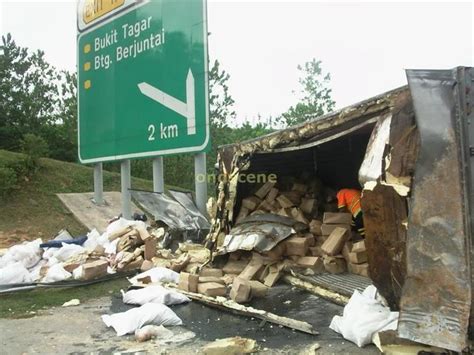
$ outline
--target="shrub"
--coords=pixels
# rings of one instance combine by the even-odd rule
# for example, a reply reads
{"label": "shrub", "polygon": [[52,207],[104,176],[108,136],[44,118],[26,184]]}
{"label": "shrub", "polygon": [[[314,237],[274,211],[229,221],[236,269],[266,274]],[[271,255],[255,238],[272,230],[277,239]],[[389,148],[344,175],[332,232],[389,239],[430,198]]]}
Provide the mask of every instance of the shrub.
{"label": "shrub", "polygon": [[44,157],[48,155],[48,146],[46,142],[42,137],[32,134],[25,134],[21,142],[21,147],[22,151],[26,156],[24,161],[25,167],[28,173],[31,174],[35,173],[39,167],[39,158]]}
{"label": "shrub", "polygon": [[6,167],[0,167],[0,196],[4,197],[13,190],[16,186],[17,182],[17,176],[15,172],[12,168]]}

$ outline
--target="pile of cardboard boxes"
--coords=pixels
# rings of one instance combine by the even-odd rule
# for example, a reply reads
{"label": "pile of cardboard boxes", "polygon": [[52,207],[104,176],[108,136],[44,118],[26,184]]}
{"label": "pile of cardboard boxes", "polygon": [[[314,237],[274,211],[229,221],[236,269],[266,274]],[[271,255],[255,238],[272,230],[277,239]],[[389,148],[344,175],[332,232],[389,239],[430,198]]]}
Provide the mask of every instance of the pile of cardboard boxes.
{"label": "pile of cardboard boxes", "polygon": [[236,223],[245,223],[245,216],[261,213],[271,213],[290,217],[309,226],[305,231],[296,233],[277,244],[269,251],[264,253],[237,251],[230,253],[226,262],[221,268],[204,268],[197,274],[185,272],[181,273],[179,288],[192,292],[197,292],[210,296],[225,296],[230,287],[229,297],[235,301],[240,303],[249,301],[252,297],[260,297],[265,295],[268,289],[274,285],[285,271],[293,270],[305,274],[316,274],[327,272],[334,274],[348,272],[368,276],[367,255],[364,240],[356,242],[351,241],[357,235],[351,231],[352,218],[351,213],[323,212],[327,205],[321,184],[315,181],[307,184],[299,182],[293,183],[290,189],[281,191],[272,183],[266,182],[251,196],[243,199]]}

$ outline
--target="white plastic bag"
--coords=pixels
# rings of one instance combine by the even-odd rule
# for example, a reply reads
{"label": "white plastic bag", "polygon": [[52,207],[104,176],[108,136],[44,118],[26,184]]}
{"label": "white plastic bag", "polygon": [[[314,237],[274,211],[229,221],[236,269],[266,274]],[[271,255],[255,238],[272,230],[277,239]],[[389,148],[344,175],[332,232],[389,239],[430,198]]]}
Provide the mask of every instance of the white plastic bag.
{"label": "white plastic bag", "polygon": [[153,303],[148,303],[140,307],[131,309],[125,312],[113,314],[114,315],[103,315],[102,318],[107,327],[113,327],[117,334],[117,336],[133,333],[145,325],[150,324],[169,326],[183,325],[181,319],[168,307],[166,305]]}
{"label": "white plastic bag", "polygon": [[190,299],[184,295],[178,292],[171,290],[165,288],[159,285],[154,286],[150,286],[135,290],[131,290],[125,293],[122,290],[123,302],[127,304],[142,305],[149,303],[156,303],[168,305],[173,305],[178,304],[185,303],[190,301]]}
{"label": "white plastic bag", "polygon": [[31,268],[28,270],[30,274],[31,278],[33,282],[39,281],[42,277],[40,274],[42,267],[46,265],[47,263],[47,261],[43,259],[42,259],[32,268]]}
{"label": "white plastic bag", "polygon": [[6,267],[6,266],[14,263],[19,262],[26,268],[30,268],[34,266],[38,263],[41,258],[42,250],[39,246],[42,242],[41,238],[36,240],[18,245],[15,245],[9,248],[5,254],[5,255],[0,258],[0,268]]}
{"label": "white plastic bag", "polygon": [[179,274],[169,269],[162,267],[156,267],[151,269],[137,275],[128,280],[133,284],[138,282],[138,279],[148,276],[150,276],[152,283],[159,282],[168,282],[179,283]]}
{"label": "white plastic bag", "polygon": [[0,285],[7,284],[22,283],[26,283],[33,282],[31,275],[21,262],[16,262],[8,265],[0,269]]}
{"label": "white plastic bag", "polygon": [[47,283],[61,281],[66,280],[72,277],[72,274],[68,272],[63,268],[62,264],[58,263],[59,264],[55,264],[49,268],[45,276],[41,281]]}
{"label": "white plastic bag", "polygon": [[107,237],[124,228],[129,226],[134,227],[140,229],[145,229],[145,231],[147,227],[145,222],[141,221],[128,220],[123,218],[119,218],[119,219],[111,223],[107,226],[105,234],[107,235]]}
{"label": "white plastic bag", "polygon": [[43,258],[48,260],[48,265],[51,266],[61,262],[63,262],[72,257],[84,252],[88,251],[80,245],[62,243],[62,248],[49,248],[44,252]]}
{"label": "white plastic bag", "polygon": [[380,301],[376,299],[376,290],[374,286],[369,286],[362,294],[355,290],[344,310],[342,316],[334,316],[329,328],[339,333],[346,339],[355,343],[357,346],[362,347],[371,343],[373,334],[383,330],[396,329],[397,327],[399,312],[391,312],[389,308],[384,306]]}
{"label": "white plastic bag", "polygon": [[90,252],[94,251],[97,246],[100,245],[99,242],[101,236],[97,230],[95,229],[94,229],[87,234],[87,239],[82,246],[89,252]]}

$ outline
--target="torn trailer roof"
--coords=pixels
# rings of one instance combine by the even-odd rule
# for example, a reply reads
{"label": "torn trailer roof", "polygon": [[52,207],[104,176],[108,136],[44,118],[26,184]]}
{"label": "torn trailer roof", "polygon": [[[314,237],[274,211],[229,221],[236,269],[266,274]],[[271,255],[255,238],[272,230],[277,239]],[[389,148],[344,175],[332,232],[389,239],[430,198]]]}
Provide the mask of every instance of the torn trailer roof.
{"label": "torn trailer roof", "polygon": [[[471,234],[473,190],[472,185],[472,143],[474,132],[469,123],[473,115],[471,105],[474,100],[474,94],[471,88],[474,76],[472,68],[460,67],[450,70],[407,70],[408,85],[295,126],[244,142],[220,147],[218,157],[219,171],[225,178],[220,180],[217,190],[217,212],[207,242],[218,250],[226,243],[234,227],[246,222],[244,216],[267,212],[281,214],[285,209],[276,210],[265,200],[261,200],[253,213],[248,204],[265,182],[254,177],[276,175],[278,191],[291,200],[293,192],[282,192],[282,187],[290,181],[294,186],[302,181],[318,181],[320,191],[319,211],[327,212],[332,208],[325,199],[340,188],[352,188],[362,190],[361,205],[363,216],[370,279],[394,310],[400,310],[398,330],[400,337],[460,352],[467,346],[472,302],[472,238]],[[253,175],[251,181],[244,177]]]}

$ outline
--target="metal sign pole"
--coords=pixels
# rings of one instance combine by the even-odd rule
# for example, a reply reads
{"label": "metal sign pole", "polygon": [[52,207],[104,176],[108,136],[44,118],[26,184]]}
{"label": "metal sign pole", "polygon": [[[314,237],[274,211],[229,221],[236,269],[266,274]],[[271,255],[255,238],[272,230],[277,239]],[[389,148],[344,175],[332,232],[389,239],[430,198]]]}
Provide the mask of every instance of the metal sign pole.
{"label": "metal sign pole", "polygon": [[163,193],[164,191],[164,179],[163,160],[163,156],[159,156],[153,159],[153,190],[154,192]]}
{"label": "metal sign pole", "polygon": [[103,168],[102,163],[96,163],[94,166],[94,197],[93,202],[98,205],[100,205],[104,204],[103,195]]}
{"label": "metal sign pole", "polygon": [[123,218],[127,219],[131,219],[131,195],[130,191],[131,185],[131,177],[130,160],[125,160],[121,162],[121,187],[122,209],[122,214]]}
{"label": "metal sign pole", "polygon": [[207,199],[207,184],[206,161],[206,153],[199,153],[195,155],[195,188],[196,204],[199,210],[205,215],[207,215],[206,205]]}

